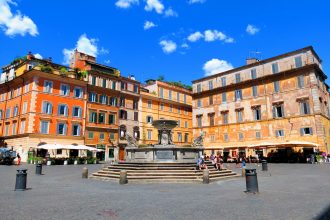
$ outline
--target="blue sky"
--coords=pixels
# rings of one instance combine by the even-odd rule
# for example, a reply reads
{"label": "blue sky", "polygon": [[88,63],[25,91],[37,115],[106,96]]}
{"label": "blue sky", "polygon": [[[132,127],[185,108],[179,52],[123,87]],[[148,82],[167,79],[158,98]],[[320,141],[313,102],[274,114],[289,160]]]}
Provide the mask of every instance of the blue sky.
{"label": "blue sky", "polygon": [[115,67],[122,71],[122,75],[134,74],[138,80],[142,81],[164,75],[167,80],[181,81],[190,84],[192,80],[200,78],[208,74],[234,67],[238,67],[245,64],[245,60],[253,50],[261,52],[259,56],[263,59],[312,45],[323,61],[323,67],[326,74],[330,71],[330,17],[329,10],[330,2],[318,0],[311,1],[257,0],[252,1],[190,0],[113,0],[77,1],[59,0],[55,1],[27,0],[0,0],[0,66],[7,64],[16,57],[25,55],[29,50],[45,58],[52,57],[55,63],[65,63],[64,51],[68,54],[77,46],[86,52],[96,55],[99,63]]}

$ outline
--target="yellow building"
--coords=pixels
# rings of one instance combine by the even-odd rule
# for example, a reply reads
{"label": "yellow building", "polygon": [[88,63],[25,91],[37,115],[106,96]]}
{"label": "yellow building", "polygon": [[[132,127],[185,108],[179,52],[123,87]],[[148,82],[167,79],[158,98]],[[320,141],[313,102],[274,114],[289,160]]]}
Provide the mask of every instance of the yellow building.
{"label": "yellow building", "polygon": [[153,128],[152,123],[153,120],[164,119],[178,120],[178,126],[173,131],[173,142],[177,145],[187,145],[192,143],[192,111],[191,102],[192,104],[191,90],[164,82],[155,80],[148,80],[146,85],[141,88],[140,108],[140,118],[141,137],[140,144],[156,144],[158,139],[158,133],[157,129]]}
{"label": "yellow building", "polygon": [[201,131],[205,132],[204,145],[208,154],[215,151],[221,151],[225,157],[235,157],[239,155],[256,155],[271,156],[275,154],[284,162],[292,159],[293,155],[300,155],[303,159],[309,154],[317,151],[329,153],[330,124],[329,97],[328,86],[325,82],[326,76],[322,70],[321,60],[311,46],[264,60],[248,59],[247,65],[193,81],[193,129],[194,137],[198,136]]}

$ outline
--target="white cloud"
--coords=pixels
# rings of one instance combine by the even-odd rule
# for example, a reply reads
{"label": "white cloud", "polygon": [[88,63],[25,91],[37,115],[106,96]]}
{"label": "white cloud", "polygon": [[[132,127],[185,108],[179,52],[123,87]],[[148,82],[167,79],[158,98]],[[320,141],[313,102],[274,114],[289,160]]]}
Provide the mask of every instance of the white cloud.
{"label": "white cloud", "polygon": [[249,24],[246,29],[246,32],[251,35],[254,35],[260,31],[260,29],[253,25]]}
{"label": "white cloud", "polygon": [[214,58],[208,61],[204,64],[203,69],[206,77],[207,76],[213,75],[215,74],[229,70],[234,68],[233,67],[232,64],[224,60],[221,60]]}
{"label": "white cloud", "polygon": [[[93,38],[90,38],[90,39],[85,35],[87,34],[84,34],[80,36],[76,44],[76,49],[80,52],[96,57],[99,53],[98,48],[96,42],[97,40]],[[70,60],[73,54],[74,50],[75,49],[65,49],[63,50],[64,58],[64,64],[70,64]]]}
{"label": "white cloud", "polygon": [[197,32],[190,34],[187,39],[191,42],[195,42],[204,37],[202,33],[198,31]]}
{"label": "white cloud", "polygon": [[156,26],[153,22],[149,21],[145,21],[144,25],[143,29],[144,27],[144,30],[147,30],[157,26],[157,24]]}
{"label": "white cloud", "polygon": [[100,55],[104,55],[109,54],[109,50],[104,48],[105,47],[101,47],[100,51],[99,52]]}
{"label": "white cloud", "polygon": [[109,60],[105,60],[104,63],[109,64],[112,62],[108,59]]}
{"label": "white cloud", "polygon": [[10,0],[0,0],[0,29],[4,30],[6,35],[10,36],[14,36],[18,34],[22,36],[26,36],[24,35],[28,33],[32,36],[35,36],[39,34],[37,28],[36,24],[27,16],[21,14],[18,10],[14,15],[11,11],[9,4],[16,5],[14,6],[18,5],[14,2]]}
{"label": "white cloud", "polygon": [[146,0],[146,4],[144,9],[147,11],[150,11],[155,10],[158,14],[162,14],[164,9],[164,5],[158,0]]}
{"label": "white cloud", "polygon": [[170,40],[162,40],[162,42],[161,40],[159,44],[163,47],[162,48],[163,52],[167,54],[171,53],[175,51],[177,47],[176,43]]}
{"label": "white cloud", "polygon": [[165,17],[178,17],[178,13],[171,8],[168,8],[165,12]]}
{"label": "white cloud", "polygon": [[139,0],[118,0],[115,4],[117,7],[126,9],[131,7],[131,6],[135,4],[139,4]]}
{"label": "white cloud", "polygon": [[201,3],[201,4],[206,2],[206,0],[189,0],[188,3],[191,4]]}
{"label": "white cloud", "polygon": [[180,46],[183,48],[188,49],[189,47],[190,46],[186,43],[184,43]]}
{"label": "white cloud", "polygon": [[43,59],[43,57],[38,53],[33,55],[35,56],[34,57],[38,59]]}

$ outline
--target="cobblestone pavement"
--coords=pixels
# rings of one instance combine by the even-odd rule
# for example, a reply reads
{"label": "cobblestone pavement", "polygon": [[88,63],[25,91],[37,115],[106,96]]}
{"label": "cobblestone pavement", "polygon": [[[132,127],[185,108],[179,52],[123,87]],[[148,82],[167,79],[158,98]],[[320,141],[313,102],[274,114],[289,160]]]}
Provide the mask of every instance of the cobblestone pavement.
{"label": "cobblestone pavement", "polygon": [[[138,219],[230,219],[238,220],[251,219],[315,219],[326,208],[330,209],[330,164],[313,165],[309,164],[269,164],[269,172],[262,172],[260,166],[256,167],[258,172],[259,188],[260,194],[245,194],[245,178],[239,177],[223,181],[215,182],[207,185],[203,184],[136,184],[120,185],[116,182],[107,182],[80,178],[84,165],[56,166],[43,167],[44,176],[35,176],[35,167],[31,165],[21,165],[28,168],[28,191],[14,191],[16,166],[0,166],[0,220],[10,219],[19,220],[39,219],[43,220],[50,219]],[[87,165],[90,173],[99,170],[102,165]],[[228,167],[240,172],[240,170],[234,168],[235,164],[227,164]]]}

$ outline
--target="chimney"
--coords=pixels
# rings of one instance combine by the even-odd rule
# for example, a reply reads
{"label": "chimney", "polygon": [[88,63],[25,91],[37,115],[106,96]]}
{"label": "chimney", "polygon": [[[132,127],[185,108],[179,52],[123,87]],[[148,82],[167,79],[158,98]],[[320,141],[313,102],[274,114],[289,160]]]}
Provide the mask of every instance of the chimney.
{"label": "chimney", "polygon": [[246,65],[249,65],[255,63],[260,61],[256,58],[247,58],[246,61]]}

